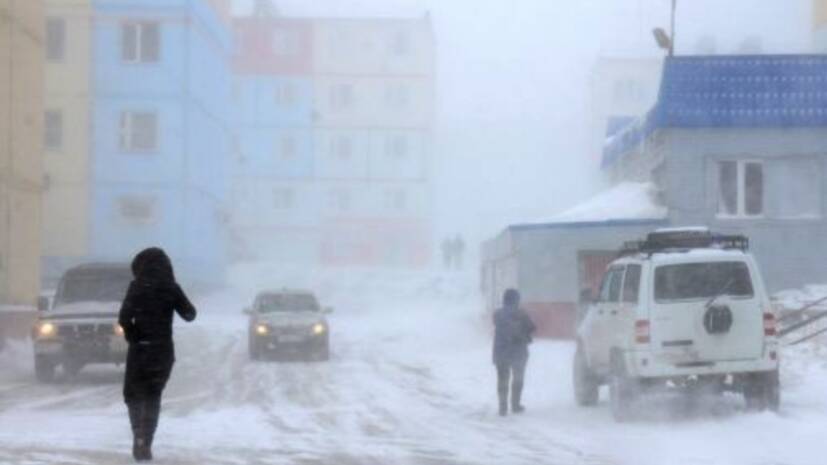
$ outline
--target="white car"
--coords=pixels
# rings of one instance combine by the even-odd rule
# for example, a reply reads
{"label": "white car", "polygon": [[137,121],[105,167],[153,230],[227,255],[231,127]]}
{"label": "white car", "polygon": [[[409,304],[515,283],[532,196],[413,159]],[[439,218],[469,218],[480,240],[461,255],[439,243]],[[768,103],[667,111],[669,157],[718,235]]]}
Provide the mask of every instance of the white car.
{"label": "white car", "polygon": [[330,356],[330,326],[325,316],[333,311],[321,308],[314,294],[308,291],[292,290],[260,292],[256,297],[252,307],[244,310],[250,316],[248,337],[250,358],[257,361],[267,355],[282,358],[291,356],[326,361]]}
{"label": "white car", "polygon": [[49,382],[54,379],[57,367],[61,367],[64,373],[73,375],[89,364],[112,364],[119,366],[125,362],[128,347],[123,335],[123,331],[117,322],[119,310],[132,276],[129,264],[91,263],[68,269],[61,278],[52,303],[44,295],[39,299],[40,312],[32,333],[35,358],[34,363],[36,378],[42,382]]}
{"label": "white car", "polygon": [[748,240],[742,236],[720,236],[703,229],[694,228],[685,230],[660,230],[649,234],[646,241],[636,243],[609,266],[604,276],[599,296],[591,305],[577,332],[577,346],[573,363],[573,379],[576,401],[581,406],[597,404],[601,384],[609,384],[611,412],[619,422],[632,415],[639,396],[648,389],[665,387],[706,388],[721,392],[725,390],[743,393],[748,408],[777,410],[779,406],[779,354],[774,313],[756,262],[748,252]]}

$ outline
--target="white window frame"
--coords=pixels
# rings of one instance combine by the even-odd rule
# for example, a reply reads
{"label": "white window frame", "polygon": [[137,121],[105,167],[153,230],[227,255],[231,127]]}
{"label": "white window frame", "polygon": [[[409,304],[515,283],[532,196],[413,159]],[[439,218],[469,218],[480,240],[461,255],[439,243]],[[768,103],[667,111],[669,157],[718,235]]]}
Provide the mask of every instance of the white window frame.
{"label": "white window frame", "polygon": [[275,101],[278,106],[289,107],[295,106],[297,99],[297,91],[295,83],[291,82],[281,82],[276,85],[275,94]]}
{"label": "white window frame", "polygon": [[295,193],[293,189],[289,188],[275,188],[273,191],[273,203],[274,209],[281,211],[291,210],[295,204]]}
{"label": "white window frame", "polygon": [[[120,115],[119,140],[119,147],[122,152],[127,153],[154,153],[158,151],[160,145],[159,140],[159,122],[158,113],[154,111],[141,111],[123,110]],[[154,117],[153,138],[153,145],[150,147],[136,147],[134,121],[135,117],[140,116],[150,116]]]}
{"label": "white window frame", "polygon": [[355,100],[355,90],[353,84],[349,83],[338,83],[332,85],[330,91],[330,105],[333,110],[345,110],[350,109],[354,106]]}
{"label": "white window frame", "polygon": [[[766,172],[763,160],[747,158],[745,159],[728,159],[717,160],[715,165],[716,169],[716,201],[717,217],[721,219],[760,219],[765,217],[766,205]],[[761,191],[763,197],[761,203],[761,213],[757,214],[748,214],[746,211],[746,166],[752,164],[760,165],[762,173],[762,186]],[[735,214],[728,213],[722,210],[721,174],[721,167],[723,163],[735,163],[736,169],[736,188],[737,210]]]}
{"label": "white window frame", "polygon": [[[44,133],[43,142],[45,150],[54,151],[61,150],[64,145],[64,121],[62,109],[53,109],[47,109],[44,114],[44,124],[43,129]],[[55,116],[60,124],[56,127],[49,127],[48,123],[50,114]],[[55,135],[57,140],[57,144],[49,144],[50,135]],[[50,134],[54,132],[57,134]]]}
{"label": "white window frame", "polygon": [[329,191],[328,194],[329,205],[332,210],[340,212],[346,212],[351,210],[352,206],[352,198],[351,191],[347,189],[341,188],[339,189],[334,189]]}
{"label": "white window frame", "polygon": [[[128,21],[121,24],[121,47],[120,52],[122,62],[130,64],[147,64],[160,62],[162,50],[162,33],[160,21]],[[155,26],[158,35],[157,42],[157,52],[155,57],[147,57],[148,52],[144,50],[143,37],[145,33],[145,29],[151,26]],[[125,43],[129,28],[135,28],[135,37],[134,50],[132,50],[133,57],[128,57],[125,51]]]}
{"label": "white window frame", "polygon": [[298,153],[298,143],[295,136],[292,134],[282,134],[278,139],[278,152],[279,158],[284,159],[293,159],[297,157]]}
{"label": "white window frame", "polygon": [[273,31],[273,34],[271,42],[274,55],[285,57],[297,56],[300,52],[300,38],[297,31],[290,29],[278,29]]}
{"label": "white window frame", "polygon": [[390,211],[394,211],[399,212],[408,210],[408,197],[407,192],[403,189],[389,189],[385,191],[385,208]]}
{"label": "white window frame", "polygon": [[[117,208],[118,216],[122,221],[134,224],[152,224],[158,221],[158,210],[159,204],[157,200],[154,196],[134,195],[124,195],[117,198]],[[126,202],[147,202],[149,209],[149,215],[145,217],[139,217],[129,216],[125,214]]]}
{"label": "white window frame", "polygon": [[[55,63],[65,61],[66,53],[67,30],[65,17],[46,17],[46,30],[45,53],[47,61]],[[57,49],[58,48],[60,52],[53,56],[50,52],[54,51],[51,47],[52,43],[52,39],[58,39]],[[50,33],[59,31],[59,35],[55,37]],[[60,27],[56,30],[52,29],[52,25]]]}

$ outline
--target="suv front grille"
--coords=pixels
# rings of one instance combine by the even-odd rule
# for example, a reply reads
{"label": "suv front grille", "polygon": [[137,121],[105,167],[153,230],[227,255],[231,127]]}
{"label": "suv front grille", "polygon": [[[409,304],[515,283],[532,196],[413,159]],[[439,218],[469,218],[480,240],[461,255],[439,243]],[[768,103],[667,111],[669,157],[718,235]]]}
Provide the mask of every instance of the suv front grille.
{"label": "suv front grille", "polygon": [[71,339],[88,339],[103,336],[109,336],[114,334],[114,326],[111,324],[62,324],[58,326],[58,334],[63,337]]}

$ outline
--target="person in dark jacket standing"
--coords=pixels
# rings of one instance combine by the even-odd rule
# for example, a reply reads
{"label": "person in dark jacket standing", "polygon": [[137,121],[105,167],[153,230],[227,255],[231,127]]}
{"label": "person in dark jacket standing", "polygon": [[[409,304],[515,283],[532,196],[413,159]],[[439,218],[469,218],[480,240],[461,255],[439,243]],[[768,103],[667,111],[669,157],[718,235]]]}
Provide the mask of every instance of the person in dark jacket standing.
{"label": "person in dark jacket standing", "polygon": [[528,345],[532,340],[532,335],[536,328],[534,324],[526,312],[520,308],[520,295],[516,289],[507,289],[503,297],[503,307],[495,311],[493,318],[495,328],[493,352],[493,361],[497,371],[497,388],[499,400],[499,414],[504,417],[508,411],[509,378],[511,382],[511,409],[513,413],[521,413],[525,410],[521,401],[525,370],[528,359]]}
{"label": "person in dark jacket standing", "polygon": [[152,460],[151,447],[159,419],[162,393],[169,378],[175,359],[172,333],[173,313],[177,312],[185,321],[193,321],[196,316],[196,310],[175,280],[171,260],[161,248],[148,248],[137,254],[133,260],[131,266],[134,278],[130,285],[120,310],[119,323],[129,344],[123,390],[133,434],[133,456],[137,462]]}

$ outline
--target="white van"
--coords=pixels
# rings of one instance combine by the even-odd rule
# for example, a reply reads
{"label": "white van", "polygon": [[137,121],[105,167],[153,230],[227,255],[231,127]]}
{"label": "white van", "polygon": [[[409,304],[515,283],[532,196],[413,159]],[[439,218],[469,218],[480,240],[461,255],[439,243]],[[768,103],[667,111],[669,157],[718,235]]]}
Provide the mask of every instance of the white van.
{"label": "white van", "polygon": [[577,349],[574,357],[573,378],[576,402],[583,406],[597,404],[601,384],[609,384],[611,408],[615,418],[622,421],[631,415],[637,397],[648,389],[656,387],[704,387],[719,391],[729,390],[742,393],[749,408],[777,410],[779,406],[779,357],[774,313],[756,262],[748,252],[748,241],[745,237],[716,235],[703,228],[659,230],[648,235],[647,240],[632,244],[607,268],[599,294],[577,329]]}

